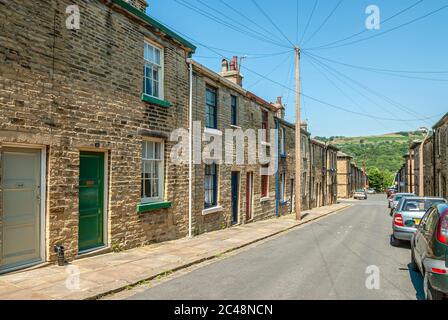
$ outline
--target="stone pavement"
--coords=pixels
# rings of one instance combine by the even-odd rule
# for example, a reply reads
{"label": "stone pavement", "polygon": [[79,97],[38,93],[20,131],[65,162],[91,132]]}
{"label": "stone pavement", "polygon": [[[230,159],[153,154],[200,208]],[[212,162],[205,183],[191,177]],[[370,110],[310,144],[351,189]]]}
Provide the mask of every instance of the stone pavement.
{"label": "stone pavement", "polygon": [[76,260],[64,267],[52,265],[0,276],[0,300],[27,299],[45,300],[58,299],[68,300],[77,299],[95,299],[107,294],[120,291],[144,281],[153,279],[159,276],[211,259],[289,230],[303,224],[344,209],[352,205],[345,203],[340,203],[331,206],[323,207],[303,212],[303,219],[299,222],[291,215],[233,227],[231,228],[203,234],[193,238],[185,238],[128,250],[117,253],[109,253],[87,258]]}

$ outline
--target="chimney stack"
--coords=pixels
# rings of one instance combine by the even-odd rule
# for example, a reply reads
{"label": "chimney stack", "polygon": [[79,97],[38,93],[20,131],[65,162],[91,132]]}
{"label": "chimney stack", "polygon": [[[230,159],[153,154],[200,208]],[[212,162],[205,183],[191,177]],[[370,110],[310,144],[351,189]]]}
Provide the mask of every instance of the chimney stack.
{"label": "chimney stack", "polygon": [[272,105],[276,108],[275,114],[276,112],[276,117],[280,119],[284,120],[285,113],[285,109],[282,103],[282,97],[280,96],[281,97],[277,97],[276,103]]}
{"label": "chimney stack", "polygon": [[237,56],[234,56],[230,62],[230,63],[225,59],[222,60],[221,72],[221,76],[234,83],[242,87],[242,83],[243,77],[240,73],[239,67],[238,58]]}
{"label": "chimney stack", "polygon": [[301,124],[301,129],[306,130],[304,131],[308,132],[308,125],[307,121],[302,121]]}

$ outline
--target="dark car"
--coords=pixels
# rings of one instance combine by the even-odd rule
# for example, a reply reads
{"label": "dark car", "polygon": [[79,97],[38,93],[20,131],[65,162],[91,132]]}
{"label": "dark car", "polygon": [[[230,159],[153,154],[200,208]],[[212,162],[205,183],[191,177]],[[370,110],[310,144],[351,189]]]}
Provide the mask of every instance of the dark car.
{"label": "dark car", "polygon": [[420,271],[424,278],[424,288],[426,299],[431,300],[440,300],[447,297],[448,293],[448,204],[441,204],[432,207],[426,212],[414,235],[411,240],[411,251],[412,269],[415,271]]}

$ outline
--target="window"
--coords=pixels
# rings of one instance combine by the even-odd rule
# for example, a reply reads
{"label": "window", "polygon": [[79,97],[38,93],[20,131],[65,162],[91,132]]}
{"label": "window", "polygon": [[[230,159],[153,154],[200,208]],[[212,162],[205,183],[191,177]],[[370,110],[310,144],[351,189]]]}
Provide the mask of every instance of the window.
{"label": "window", "polygon": [[268,196],[268,184],[269,176],[265,175],[261,175],[261,198],[267,198]]}
{"label": "window", "polygon": [[162,142],[150,141],[144,141],[142,148],[142,165],[141,188],[141,193],[142,203],[161,201],[164,200],[163,192],[164,172],[164,146]]}
{"label": "window", "polygon": [[217,166],[216,164],[212,164],[210,165],[206,165],[205,167],[204,186],[204,205],[205,209],[211,208],[217,206]]}
{"label": "window", "polygon": [[262,137],[262,141],[267,142],[268,140],[268,134],[267,136],[268,128],[268,112],[266,111],[260,111],[262,112],[261,114],[262,118],[261,129],[263,129]]}
{"label": "window", "polygon": [[280,191],[279,198],[281,202],[285,202],[285,193],[286,189],[285,178],[285,173],[281,173],[280,176],[280,184],[279,189],[280,187],[279,193]]}
{"label": "window", "polygon": [[208,128],[217,129],[217,97],[216,90],[208,87],[206,89],[206,127]]}
{"label": "window", "polygon": [[145,63],[144,70],[144,86],[143,84],[145,94],[156,98],[163,99],[163,51],[159,48],[152,45],[145,41],[144,46],[144,59]]}
{"label": "window", "polygon": [[285,130],[284,128],[280,128],[280,153],[281,155],[285,155]]}
{"label": "window", "polygon": [[237,97],[232,95],[231,98],[231,125],[237,126]]}

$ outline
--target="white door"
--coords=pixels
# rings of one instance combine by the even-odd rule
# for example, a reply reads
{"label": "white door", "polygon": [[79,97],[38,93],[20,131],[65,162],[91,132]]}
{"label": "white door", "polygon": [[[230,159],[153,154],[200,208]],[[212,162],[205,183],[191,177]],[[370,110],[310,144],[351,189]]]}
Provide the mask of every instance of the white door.
{"label": "white door", "polygon": [[0,258],[0,272],[5,270],[18,268],[27,265],[41,261],[40,239],[41,239],[40,221],[41,167],[41,150],[37,149],[8,148],[4,148],[1,159],[2,162],[1,199],[2,210],[0,212],[1,239],[0,246],[1,253]]}

